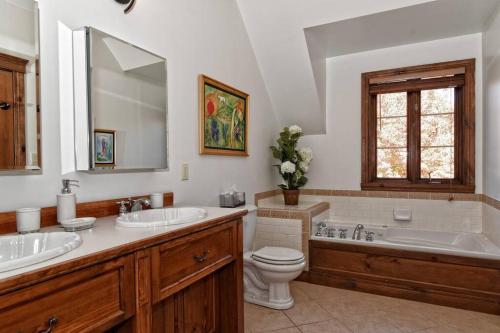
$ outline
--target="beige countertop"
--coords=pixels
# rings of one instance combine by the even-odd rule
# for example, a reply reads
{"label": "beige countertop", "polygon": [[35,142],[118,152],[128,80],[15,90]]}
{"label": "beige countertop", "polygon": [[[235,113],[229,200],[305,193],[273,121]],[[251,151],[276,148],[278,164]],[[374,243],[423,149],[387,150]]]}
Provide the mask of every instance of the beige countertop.
{"label": "beige countertop", "polygon": [[[116,216],[111,216],[97,219],[96,223],[94,228],[77,232],[83,240],[82,244],[77,248],[61,256],[39,263],[7,272],[0,273],[0,283],[1,283],[16,277],[82,258],[107,252],[125,245],[133,245],[149,239],[153,240],[158,237],[186,229],[197,225],[208,224],[212,221],[223,219],[232,215],[244,212],[247,209],[244,207],[234,208],[202,207],[208,211],[208,216],[201,220],[195,222],[172,226],[147,228],[125,228],[116,226],[115,222]],[[43,228],[40,232],[54,232],[64,230],[56,225],[51,227]]]}

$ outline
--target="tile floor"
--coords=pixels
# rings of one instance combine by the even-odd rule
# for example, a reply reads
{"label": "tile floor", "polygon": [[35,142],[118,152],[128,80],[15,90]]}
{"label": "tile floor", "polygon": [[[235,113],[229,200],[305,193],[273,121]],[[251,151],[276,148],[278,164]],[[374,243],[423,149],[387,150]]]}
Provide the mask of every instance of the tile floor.
{"label": "tile floor", "polygon": [[491,315],[417,302],[321,286],[295,281],[290,284],[296,303],[292,309],[282,311],[270,309],[246,303],[245,308],[245,333],[263,332],[286,333],[406,333],[414,332],[427,333],[500,333],[500,316]]}

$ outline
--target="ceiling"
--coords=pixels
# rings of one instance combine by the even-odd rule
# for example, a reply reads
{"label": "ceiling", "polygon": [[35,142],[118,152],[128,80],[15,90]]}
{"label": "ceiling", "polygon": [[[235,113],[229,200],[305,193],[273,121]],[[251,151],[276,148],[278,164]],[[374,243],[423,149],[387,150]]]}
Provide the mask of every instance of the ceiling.
{"label": "ceiling", "polygon": [[331,57],[400,45],[416,43],[470,34],[481,32],[490,16],[495,10],[499,2],[498,0],[441,0],[422,4],[330,23],[304,29],[308,36],[314,35],[315,39],[324,47],[324,57]]}
{"label": "ceiling", "polygon": [[306,134],[325,134],[326,112],[326,58],[353,53],[462,35],[480,32],[491,14],[499,4],[500,0],[316,0],[237,0],[251,42],[272,103],[281,125],[299,124]]}

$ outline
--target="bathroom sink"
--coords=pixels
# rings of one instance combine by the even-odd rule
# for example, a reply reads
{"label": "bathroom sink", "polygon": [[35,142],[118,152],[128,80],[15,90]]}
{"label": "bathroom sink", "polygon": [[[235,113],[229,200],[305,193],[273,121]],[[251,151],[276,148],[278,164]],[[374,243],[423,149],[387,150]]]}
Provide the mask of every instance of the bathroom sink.
{"label": "bathroom sink", "polygon": [[207,212],[205,209],[192,207],[180,207],[178,208],[172,208],[154,209],[146,210],[124,214],[123,216],[118,217],[116,221],[118,226],[125,227],[148,227],[169,226],[195,222],[207,217]]}
{"label": "bathroom sink", "polygon": [[31,265],[45,261],[67,253],[80,246],[82,241],[79,235],[75,233],[61,232],[55,232],[51,233],[35,233],[22,235],[0,236],[0,272],[4,272]]}

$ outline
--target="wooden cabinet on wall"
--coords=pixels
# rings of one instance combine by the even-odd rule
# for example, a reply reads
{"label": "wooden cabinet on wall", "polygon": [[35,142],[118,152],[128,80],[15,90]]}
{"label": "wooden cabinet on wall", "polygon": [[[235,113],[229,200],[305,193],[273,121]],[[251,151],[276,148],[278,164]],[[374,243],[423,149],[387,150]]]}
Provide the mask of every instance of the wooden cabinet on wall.
{"label": "wooden cabinet on wall", "polygon": [[[156,241],[150,247],[146,246],[105,262],[72,271],[19,289],[11,288],[8,292],[0,290],[0,332],[138,332],[191,333],[200,332],[235,333],[243,330],[242,226],[240,217],[177,237],[171,237],[163,242]],[[44,277],[39,273],[40,281]]]}

